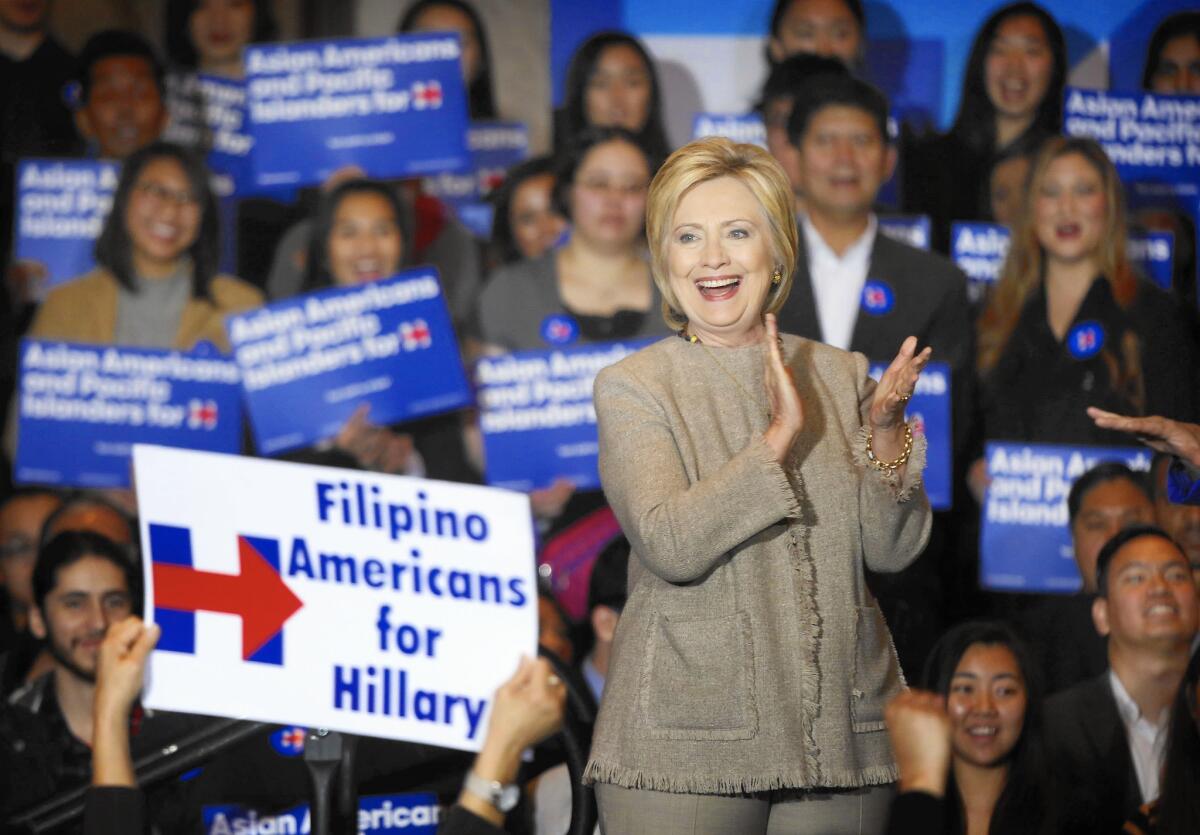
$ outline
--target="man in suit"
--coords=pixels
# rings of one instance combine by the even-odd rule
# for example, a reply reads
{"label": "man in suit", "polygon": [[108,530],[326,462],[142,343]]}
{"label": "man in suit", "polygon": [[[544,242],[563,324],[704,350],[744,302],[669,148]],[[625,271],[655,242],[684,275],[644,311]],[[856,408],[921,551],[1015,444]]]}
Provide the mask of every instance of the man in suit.
{"label": "man in suit", "polygon": [[1065,832],[1116,832],[1141,804],[1157,798],[1171,704],[1180,685],[1200,619],[1196,592],[1187,558],[1178,545],[1159,527],[1135,526],[1122,530],[1106,543],[1097,558],[1097,596],[1092,613],[1097,632],[1108,637],[1109,670],[1050,698],[1045,705],[1048,760],[1062,782]]}
{"label": "man in suit", "polygon": [[[879,190],[894,172],[897,155],[887,133],[888,101],[874,86],[852,76],[827,73],[812,78],[796,94],[788,123],[788,138],[795,152],[800,231],[798,260],[790,297],[777,315],[780,330],[865,354],[872,361],[888,362],[909,334],[933,349],[933,360],[949,364],[951,376],[956,484],[961,483],[970,433],[973,341],[964,274],[946,258],[920,250],[882,235],[873,209]],[[918,562],[897,576],[872,575],[870,583],[888,619],[904,669],[918,670],[943,627],[941,619],[954,601],[965,601],[975,593],[975,573],[952,544],[954,536],[949,514],[938,513],[927,551]]]}
{"label": "man in suit", "polygon": [[804,212],[799,216],[801,249],[791,295],[779,315],[779,329],[866,354],[871,360],[889,360],[907,336],[916,334],[922,345],[932,345],[934,360],[948,363],[955,372],[968,371],[971,358],[971,333],[966,296],[966,276],[948,260],[880,235],[872,208],[881,186],[893,175],[897,152],[889,141],[887,131],[888,104],[884,95],[871,85],[853,77],[824,74],[797,93],[788,124],[788,136],[797,153],[798,172],[804,196]]}

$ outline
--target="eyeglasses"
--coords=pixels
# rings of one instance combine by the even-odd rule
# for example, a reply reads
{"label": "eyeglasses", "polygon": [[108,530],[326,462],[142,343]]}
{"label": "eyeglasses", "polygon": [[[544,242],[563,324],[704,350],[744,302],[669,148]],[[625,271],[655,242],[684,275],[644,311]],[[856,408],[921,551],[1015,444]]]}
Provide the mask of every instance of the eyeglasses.
{"label": "eyeglasses", "polygon": [[137,184],[135,188],[140,193],[161,204],[170,204],[181,209],[197,207],[199,201],[190,191],[178,191],[167,187],[159,183],[151,181]]}

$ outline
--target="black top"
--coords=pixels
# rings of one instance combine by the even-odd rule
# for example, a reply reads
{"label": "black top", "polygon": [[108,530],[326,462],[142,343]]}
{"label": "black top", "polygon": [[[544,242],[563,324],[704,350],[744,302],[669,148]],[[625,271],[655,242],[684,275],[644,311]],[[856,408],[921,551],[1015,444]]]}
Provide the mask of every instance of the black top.
{"label": "black top", "polygon": [[887,835],[930,835],[942,832],[944,827],[945,809],[945,800],[920,791],[907,791],[898,794],[892,804],[889,814]]}
{"label": "black top", "polygon": [[1099,675],[1108,668],[1107,640],[1096,631],[1091,613],[1094,596],[1084,593],[1069,595],[1041,595],[1036,603],[1016,617],[1017,624],[1041,671],[1045,694],[1051,695]]}
{"label": "black top", "polygon": [[1124,726],[1120,718],[1107,671],[1046,700],[1044,729],[1046,736],[1048,761],[1056,773],[1059,788],[1063,791],[1059,806],[1064,815],[1062,831],[1070,833],[1119,833],[1123,823],[1137,814],[1141,798]]}
{"label": "black top", "polygon": [[[1083,301],[1062,342],[1049,327],[1045,286],[1032,293],[995,367],[983,377],[981,397],[983,430],[985,439],[1029,442],[1129,446],[1129,436],[1097,428],[1084,410],[1088,405],[1123,414],[1156,414],[1191,422],[1197,421],[1198,345],[1177,300],[1148,282],[1140,282],[1135,300],[1125,309],[1113,298],[1110,282],[1097,277]],[[1145,409],[1139,409],[1126,391],[1121,390],[1115,371],[1140,365],[1145,394]]]}
{"label": "black top", "polygon": [[[57,701],[53,673],[49,673],[17,692],[0,713],[0,822],[65,792],[87,784],[91,777],[91,749],[71,733]],[[136,760],[179,740],[209,720],[203,717],[173,713],[144,711],[139,707],[134,710],[130,725],[131,755]],[[151,793],[151,809],[168,810],[174,807],[178,783],[170,783]],[[67,832],[80,831],[81,825],[61,830]]]}

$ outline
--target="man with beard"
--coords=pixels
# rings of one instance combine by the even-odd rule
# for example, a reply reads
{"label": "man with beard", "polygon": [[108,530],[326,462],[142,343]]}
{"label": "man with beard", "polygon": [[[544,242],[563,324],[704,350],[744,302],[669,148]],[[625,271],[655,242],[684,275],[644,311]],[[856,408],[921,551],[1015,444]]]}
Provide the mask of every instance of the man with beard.
{"label": "man with beard", "polygon": [[[40,550],[32,578],[34,605],[29,614],[32,634],[43,640],[54,661],[51,671],[13,693],[0,715],[0,823],[24,809],[90,781],[93,708],[98,652],[108,627],[137,612],[141,599],[139,571],[124,549],[102,536],[91,532],[69,531],[56,536]],[[138,710],[131,718],[133,757],[162,747],[181,736],[186,717],[154,715]]]}

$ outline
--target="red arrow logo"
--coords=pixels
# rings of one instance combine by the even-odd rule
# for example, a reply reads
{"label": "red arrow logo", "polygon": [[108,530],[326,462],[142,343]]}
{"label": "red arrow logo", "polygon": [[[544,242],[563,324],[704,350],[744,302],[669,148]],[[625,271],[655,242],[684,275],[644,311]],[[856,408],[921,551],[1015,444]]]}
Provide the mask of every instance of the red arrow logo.
{"label": "red arrow logo", "polygon": [[304,605],[282,580],[272,565],[243,537],[238,536],[240,573],[235,575],[202,571],[180,565],[153,562],[154,606],[163,608],[191,612],[202,610],[236,615],[242,619],[243,658],[247,660],[282,629],[287,620]]}

